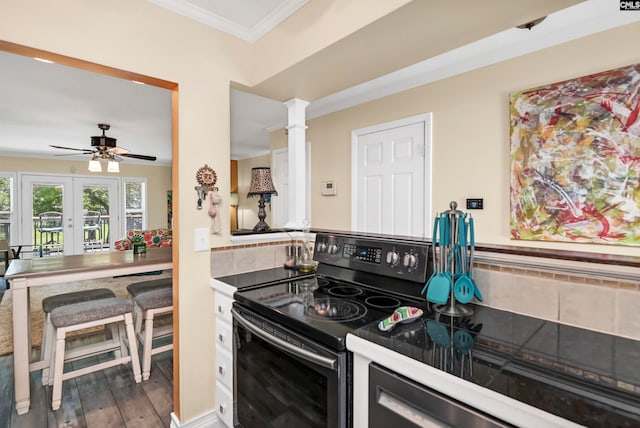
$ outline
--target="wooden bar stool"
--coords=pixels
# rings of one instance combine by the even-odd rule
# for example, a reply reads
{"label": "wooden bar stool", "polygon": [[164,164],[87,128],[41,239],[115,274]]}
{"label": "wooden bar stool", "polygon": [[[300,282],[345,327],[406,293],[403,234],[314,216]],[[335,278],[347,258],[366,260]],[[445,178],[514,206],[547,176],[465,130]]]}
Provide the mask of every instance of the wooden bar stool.
{"label": "wooden bar stool", "polygon": [[[121,297],[112,297],[104,299],[82,302],[59,307],[52,310],[50,316],[56,337],[55,358],[50,368],[53,374],[52,409],[56,410],[61,406],[62,381],[110,367],[131,362],[135,383],[141,382],[141,376],[137,345],[132,318],[133,305],[129,299]],[[97,343],[66,351],[65,346],[66,335],[70,332],[93,327],[106,325],[117,322],[119,330],[117,337]],[[119,350],[113,359],[79,369],[64,372],[64,362],[74,359],[80,356],[95,355]]]}
{"label": "wooden bar stool", "polygon": [[134,322],[136,334],[140,334],[142,330],[143,315],[141,310],[135,301],[136,296],[142,293],[158,289],[172,289],[172,278],[160,278],[162,279],[157,279],[137,282],[127,285],[127,290],[134,304]]}
{"label": "wooden bar stool", "polygon": [[161,278],[157,279],[137,282],[127,285],[127,290],[130,295],[134,297],[143,292],[154,290],[160,288],[172,288],[172,278]]}
{"label": "wooden bar stool", "polygon": [[60,294],[47,297],[42,300],[42,307],[44,314],[44,319],[41,349],[40,354],[40,360],[31,366],[32,370],[42,369],[42,385],[52,384],[52,380],[49,376],[49,367],[53,358],[53,343],[55,342],[54,329],[50,320],[50,314],[53,309],[66,305],[101,299],[104,298],[115,297],[114,293],[111,289],[101,288]]}
{"label": "wooden bar stool", "polygon": [[173,309],[172,289],[167,287],[141,293],[135,297],[136,306],[141,309],[142,317],[145,321],[143,330],[136,332],[137,337],[143,349],[142,376],[143,380],[147,380],[150,376],[151,356],[163,352],[173,349],[173,342],[153,348],[153,340],[158,338],[167,337],[173,333],[172,323],[161,327],[154,327],[154,316],[172,313]]}

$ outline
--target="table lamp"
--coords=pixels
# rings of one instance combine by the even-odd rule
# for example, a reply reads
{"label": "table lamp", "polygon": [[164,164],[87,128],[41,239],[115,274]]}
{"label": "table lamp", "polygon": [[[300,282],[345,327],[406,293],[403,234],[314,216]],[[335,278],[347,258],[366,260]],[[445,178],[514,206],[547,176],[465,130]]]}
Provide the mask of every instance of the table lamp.
{"label": "table lamp", "polygon": [[265,205],[265,195],[275,194],[277,197],[277,192],[274,187],[271,176],[270,167],[256,167],[252,169],[250,186],[247,196],[249,197],[260,196],[258,215],[259,222],[254,226],[253,231],[256,232],[264,232],[270,230],[269,225],[263,220],[266,218]]}

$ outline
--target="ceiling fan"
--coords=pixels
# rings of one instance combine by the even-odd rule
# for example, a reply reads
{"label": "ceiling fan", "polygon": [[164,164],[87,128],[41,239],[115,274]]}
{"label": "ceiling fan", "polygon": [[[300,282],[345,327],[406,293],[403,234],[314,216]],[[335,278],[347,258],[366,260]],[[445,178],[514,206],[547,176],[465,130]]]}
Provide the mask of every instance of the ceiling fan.
{"label": "ceiling fan", "polygon": [[64,156],[80,154],[84,154],[93,155],[93,160],[106,159],[120,161],[125,157],[150,161],[155,161],[157,156],[150,156],[146,155],[134,154],[123,148],[116,146],[116,138],[106,136],[106,130],[110,129],[110,124],[100,124],[96,125],[102,130],[102,135],[91,137],[91,145],[92,149],[85,149],[68,147],[53,145],[49,145],[53,148],[76,151],[81,153],[64,154],[54,155],[57,156]]}

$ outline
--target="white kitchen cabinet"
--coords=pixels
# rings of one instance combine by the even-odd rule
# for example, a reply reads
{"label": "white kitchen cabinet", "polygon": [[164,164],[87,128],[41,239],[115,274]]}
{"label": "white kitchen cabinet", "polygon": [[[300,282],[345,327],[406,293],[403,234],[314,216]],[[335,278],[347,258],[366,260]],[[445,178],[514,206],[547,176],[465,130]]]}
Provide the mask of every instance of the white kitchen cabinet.
{"label": "white kitchen cabinet", "polygon": [[233,303],[233,293],[238,289],[215,279],[211,279],[211,286],[215,290],[214,299],[216,318],[215,334],[216,352],[215,362],[216,382],[216,387],[215,410],[220,420],[229,428],[233,428],[234,414],[235,406],[233,400],[233,345],[232,340],[233,336],[231,307]]}

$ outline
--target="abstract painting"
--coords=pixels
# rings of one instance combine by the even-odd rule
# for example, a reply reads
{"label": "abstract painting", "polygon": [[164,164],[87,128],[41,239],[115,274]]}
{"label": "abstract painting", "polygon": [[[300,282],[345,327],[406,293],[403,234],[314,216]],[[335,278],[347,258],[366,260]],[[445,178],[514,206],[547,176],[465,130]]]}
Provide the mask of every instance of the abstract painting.
{"label": "abstract painting", "polygon": [[640,245],[640,63],[616,69],[514,93],[510,95],[511,239],[629,245]]}

